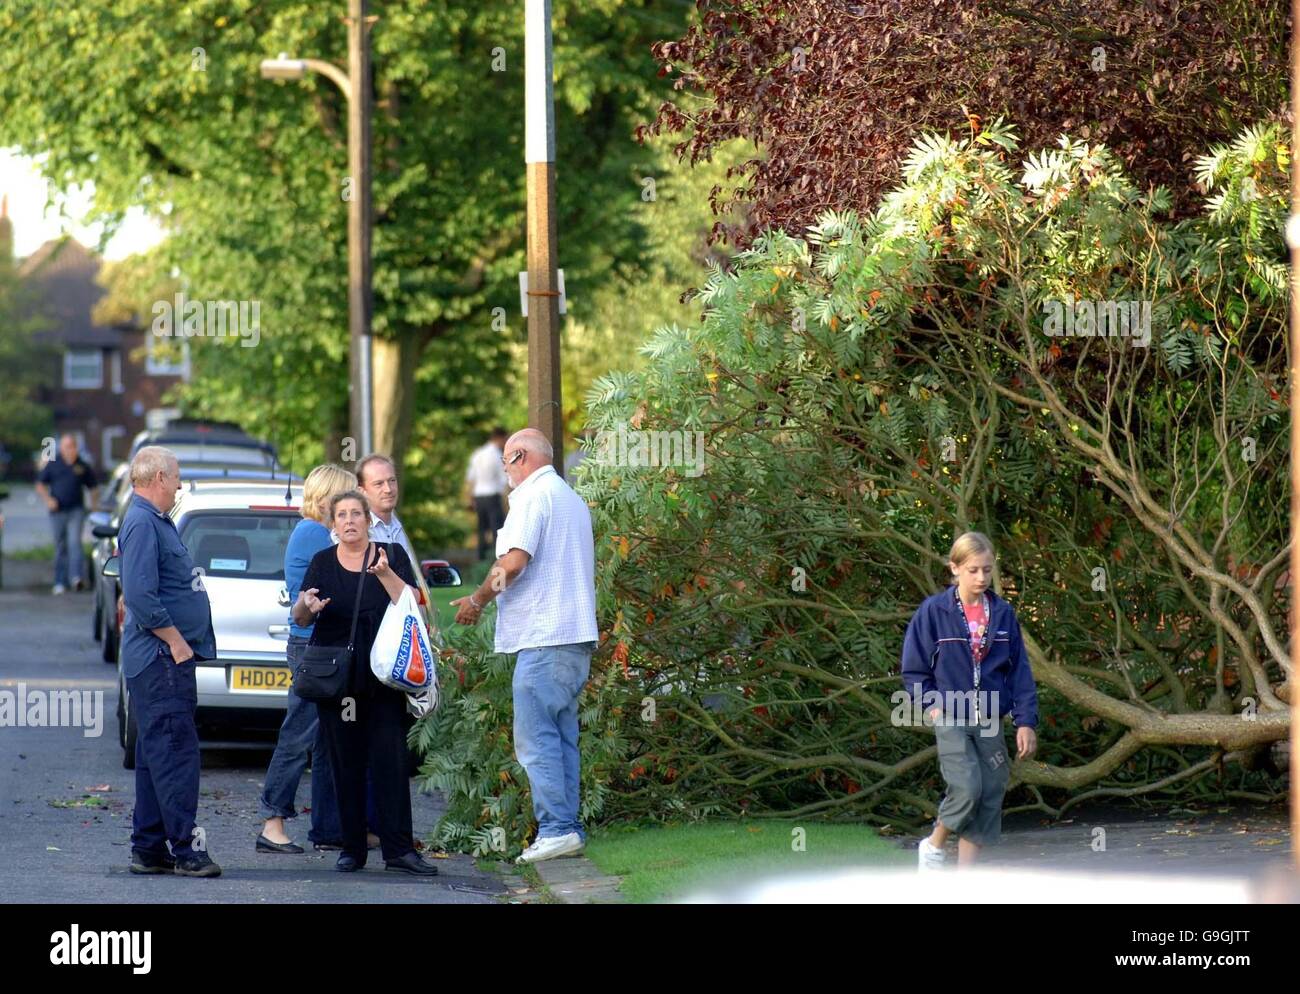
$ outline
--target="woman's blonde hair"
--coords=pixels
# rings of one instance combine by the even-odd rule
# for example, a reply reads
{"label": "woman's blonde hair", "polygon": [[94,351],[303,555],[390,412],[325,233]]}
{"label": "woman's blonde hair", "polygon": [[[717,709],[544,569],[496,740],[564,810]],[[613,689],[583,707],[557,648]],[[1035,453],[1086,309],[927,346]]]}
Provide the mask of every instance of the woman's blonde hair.
{"label": "woman's blonde hair", "polygon": [[974,556],[985,554],[995,557],[995,551],[991,540],[983,533],[972,531],[968,531],[959,536],[954,542],[950,550],[949,561],[954,567],[959,567],[968,559]]}
{"label": "woman's blonde hair", "polygon": [[327,525],[326,513],[331,499],[335,494],[356,489],[357,481],[355,474],[336,464],[323,464],[315,467],[309,472],[304,482],[301,509],[301,516]]}

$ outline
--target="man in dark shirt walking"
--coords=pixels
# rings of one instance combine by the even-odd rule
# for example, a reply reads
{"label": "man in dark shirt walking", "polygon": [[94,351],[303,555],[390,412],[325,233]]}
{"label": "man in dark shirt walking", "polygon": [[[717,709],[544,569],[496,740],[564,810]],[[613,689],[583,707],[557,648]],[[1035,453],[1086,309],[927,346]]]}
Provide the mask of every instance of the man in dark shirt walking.
{"label": "man in dark shirt walking", "polygon": [[70,587],[75,590],[83,589],[83,558],[81,540],[84,519],[83,490],[90,489],[90,502],[92,509],[97,502],[98,481],[92,467],[80,457],[76,437],[65,433],[59,441],[59,455],[44,466],[38,475],[35,489],[48,506],[55,545],[55,578],[53,594],[62,594]]}
{"label": "man in dark shirt walking", "polygon": [[133,816],[131,873],[218,876],[222,870],[208,855],[205,837],[195,826],[200,782],[200,757],[195,718],[197,699],[195,660],[216,658],[216,648],[209,601],[190,556],[167,512],[172,509],[181,483],[176,455],[164,447],[142,447],[130,464],[130,478],[134,491],[118,536],[125,615],[121,647],[122,669],[138,728],[135,761],[136,801]]}

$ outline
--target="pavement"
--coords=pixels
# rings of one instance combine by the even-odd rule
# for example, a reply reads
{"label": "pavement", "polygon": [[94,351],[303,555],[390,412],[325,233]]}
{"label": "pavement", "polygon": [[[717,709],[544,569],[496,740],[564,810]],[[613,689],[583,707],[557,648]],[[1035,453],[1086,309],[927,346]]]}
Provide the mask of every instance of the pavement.
{"label": "pavement", "polygon": [[549,860],[534,864],[538,877],[555,903],[576,904],[612,904],[627,903],[619,889],[622,877],[605,875],[586,856],[579,856]]}
{"label": "pavement", "polygon": [[1069,818],[1058,822],[1020,812],[1004,820],[1002,844],[987,849],[986,865],[1024,869],[1080,870],[1122,873],[1186,874],[1254,880],[1289,871],[1292,855],[1287,805],[1233,804],[1204,804],[1156,812],[1101,806],[1072,811]]}
{"label": "pavement", "polygon": [[[0,712],[0,899],[5,902],[112,903],[384,903],[490,904],[508,895],[505,878],[459,853],[438,859],[439,877],[421,880],[385,871],[376,851],[362,872],[343,876],[332,869],[337,854],[272,855],[255,853],[254,842],[262,823],[256,812],[270,751],[204,751],[198,825],[204,829],[209,853],[224,868],[222,877],[209,879],[130,875],[127,871],[135,776],[124,768],[116,731],[116,668],[101,661],[91,634],[91,600],[89,594],[52,595],[45,591],[0,590],[0,693],[16,694],[20,682],[32,690],[70,689],[92,692],[81,727],[17,727]],[[413,819],[417,838],[429,835],[443,810],[441,797],[413,792]],[[288,822],[290,836],[303,843],[308,827],[303,817]],[[299,807],[310,798],[309,774],[298,788]]]}

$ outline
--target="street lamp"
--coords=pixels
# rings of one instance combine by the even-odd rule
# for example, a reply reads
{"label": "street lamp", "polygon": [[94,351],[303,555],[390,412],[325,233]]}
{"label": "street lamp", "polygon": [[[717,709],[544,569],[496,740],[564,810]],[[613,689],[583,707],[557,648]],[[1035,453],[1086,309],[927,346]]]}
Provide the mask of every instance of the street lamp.
{"label": "street lamp", "polygon": [[261,77],[274,80],[302,80],[309,71],[324,75],[337,85],[348,100],[348,159],[352,188],[349,203],[348,232],[348,275],[350,351],[350,433],[358,440],[362,455],[373,451],[372,411],[373,382],[370,326],[372,309],[370,143],[371,103],[368,28],[372,19],[366,15],[367,0],[349,0],[348,31],[348,72],[324,60],[289,58],[286,53],[260,62]]}
{"label": "street lamp", "polygon": [[551,0],[525,0],[525,149],[527,196],[527,296],[541,298],[528,308],[528,362],[529,426],[542,431],[553,445],[555,471],[563,475],[564,436],[561,394],[559,299],[555,173],[555,136],[551,12]]}

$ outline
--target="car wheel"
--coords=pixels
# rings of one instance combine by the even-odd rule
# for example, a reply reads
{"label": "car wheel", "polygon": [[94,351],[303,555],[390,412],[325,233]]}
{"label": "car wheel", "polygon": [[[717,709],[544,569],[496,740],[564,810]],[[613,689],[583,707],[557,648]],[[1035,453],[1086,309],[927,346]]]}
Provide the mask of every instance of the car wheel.
{"label": "car wheel", "polygon": [[104,634],[102,640],[102,658],[107,663],[116,663],[117,659],[119,636],[114,622],[106,617],[103,628]]}
{"label": "car wheel", "polygon": [[119,724],[120,734],[123,750],[123,767],[132,771],[135,767],[135,755],[138,732],[135,714],[130,706],[128,693],[125,687],[124,680],[120,678],[119,715]]}
{"label": "car wheel", "polygon": [[116,719],[118,724],[119,738],[119,746],[125,748],[125,717],[124,704],[125,694],[123,677],[119,671],[118,690],[118,698],[116,708]]}

